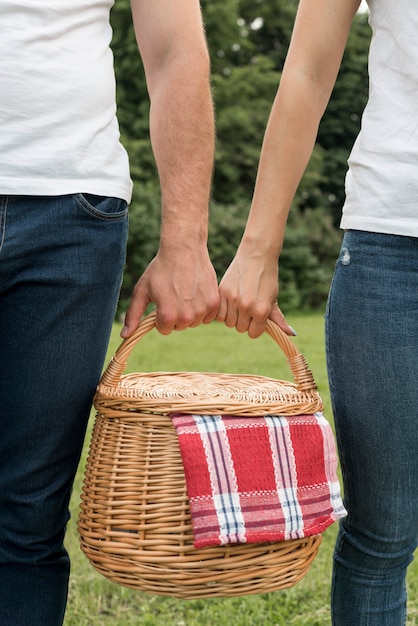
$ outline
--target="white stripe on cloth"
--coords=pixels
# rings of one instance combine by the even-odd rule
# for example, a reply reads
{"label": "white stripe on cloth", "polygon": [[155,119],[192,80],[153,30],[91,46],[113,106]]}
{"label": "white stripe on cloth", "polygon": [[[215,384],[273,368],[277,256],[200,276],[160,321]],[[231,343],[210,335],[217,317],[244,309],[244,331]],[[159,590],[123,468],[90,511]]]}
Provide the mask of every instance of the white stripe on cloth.
{"label": "white stripe on cloth", "polygon": [[334,441],[334,436],[330,425],[321,411],[314,414],[321,428],[323,434],[325,469],[330,497],[330,502],[332,513],[332,517],[335,521],[341,517],[345,516],[346,512],[341,499],[341,494],[339,482],[335,480],[335,469],[337,462],[336,449],[329,444]]}
{"label": "white stripe on cloth", "polygon": [[246,541],[245,532],[245,524],[240,504],[240,499],[231,451],[224,424],[221,415],[209,416],[192,415],[198,428],[205,452],[213,494],[213,500],[220,529],[220,545]]}
{"label": "white stripe on cloth", "polygon": [[297,490],[297,473],[292,441],[290,434],[288,422],[285,418],[278,416],[266,416],[265,419],[268,426],[270,445],[274,467],[276,487],[278,495],[282,508],[285,521],[285,539],[304,537],[304,523],[302,511],[298,501]]}

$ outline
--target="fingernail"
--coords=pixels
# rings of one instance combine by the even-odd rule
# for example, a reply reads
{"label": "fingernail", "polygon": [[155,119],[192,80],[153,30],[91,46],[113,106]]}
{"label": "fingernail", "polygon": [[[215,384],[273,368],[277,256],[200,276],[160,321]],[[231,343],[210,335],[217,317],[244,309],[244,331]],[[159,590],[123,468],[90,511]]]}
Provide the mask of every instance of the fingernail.
{"label": "fingernail", "polygon": [[293,327],[289,325],[289,327],[291,330],[293,334],[293,336],[298,336],[298,334],[294,329]]}
{"label": "fingernail", "polygon": [[122,338],[124,337],[128,329],[127,326],[124,326],[120,334]]}

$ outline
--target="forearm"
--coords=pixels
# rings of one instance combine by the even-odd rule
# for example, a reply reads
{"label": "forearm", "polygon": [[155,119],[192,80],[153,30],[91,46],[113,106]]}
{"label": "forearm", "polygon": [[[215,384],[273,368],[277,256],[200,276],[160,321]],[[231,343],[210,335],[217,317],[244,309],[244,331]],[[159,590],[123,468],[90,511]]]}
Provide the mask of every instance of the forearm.
{"label": "forearm", "polygon": [[209,82],[209,65],[203,53],[200,59],[187,60],[175,59],[164,68],[164,77],[153,90],[151,94],[150,135],[160,180],[162,199],[162,218],[161,239],[162,245],[167,238],[172,246],[179,240],[190,243],[207,243],[207,219],[214,154],[214,117]]}
{"label": "forearm", "polygon": [[216,275],[207,251],[208,210],[214,155],[214,117],[209,78],[209,57],[205,40],[199,0],[132,0],[132,11],[138,45],[144,65],[150,99],[150,137],[160,180],[161,194],[161,229],[159,250],[134,287],[132,300],[127,312],[123,337],[129,337],[149,303],[155,303],[157,312],[156,328],[164,334],[214,320],[219,304],[219,294]]}
{"label": "forearm", "polygon": [[282,247],[288,213],[315,144],[319,124],[329,99],[338,71],[352,19],[360,0],[300,0],[292,39],[276,97],[270,115],[263,142],[253,199],[244,234],[237,253],[220,284],[221,300],[217,318],[231,327],[235,326],[241,332],[247,331],[251,337],[257,337],[264,332],[268,318],[274,321],[289,335],[294,333],[278,308],[277,301],[279,287],[277,266]]}
{"label": "forearm", "polygon": [[272,109],[264,138],[250,216],[243,241],[255,240],[255,245],[263,241],[263,249],[277,257],[281,250],[288,213],[298,186],[311,156],[315,143],[319,124],[329,100],[337,76],[353,16],[360,0],[319,0],[313,4],[310,0],[300,0],[295,26],[277,94]]}
{"label": "forearm", "polygon": [[178,240],[206,242],[208,209],[214,156],[214,117],[209,77],[210,63],[205,37],[199,0],[178,0],[174,3],[170,0],[131,0],[133,17],[139,50],[144,64],[151,105],[150,114],[150,136],[160,180],[162,199],[162,245],[168,239],[172,247]]}
{"label": "forearm", "polygon": [[278,287],[278,261],[282,247],[287,217],[292,200],[309,159],[314,145],[319,122],[324,106],[323,96],[313,97],[311,81],[297,72],[289,72],[281,84],[272,109],[263,143],[254,195],[250,213],[242,240],[235,257],[220,284],[221,301],[218,318],[229,326],[234,326],[241,332],[247,331],[251,337],[257,337],[264,332],[267,318],[273,319],[289,336],[294,332],[287,323],[277,305]]}
{"label": "forearm", "polygon": [[296,70],[284,75],[272,108],[262,147],[255,188],[249,217],[243,239],[243,243],[263,250],[263,254],[277,258],[281,251],[288,214],[298,186],[308,163],[315,144],[319,123],[327,103],[329,95],[316,90],[308,77],[299,75]]}

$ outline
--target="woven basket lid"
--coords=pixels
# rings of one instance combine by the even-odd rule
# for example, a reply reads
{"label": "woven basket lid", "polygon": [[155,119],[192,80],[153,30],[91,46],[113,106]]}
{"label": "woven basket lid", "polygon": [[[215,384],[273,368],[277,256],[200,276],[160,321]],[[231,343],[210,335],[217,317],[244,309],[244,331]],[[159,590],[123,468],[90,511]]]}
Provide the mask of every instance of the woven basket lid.
{"label": "woven basket lid", "polygon": [[207,414],[257,415],[264,414],[298,415],[322,410],[323,405],[311,372],[303,356],[292,341],[276,324],[269,320],[267,324],[266,333],[275,341],[286,357],[295,382],[289,382],[263,376],[206,372],[139,372],[131,374],[124,374],[129,356],[137,343],[155,327],[155,311],[143,319],[135,333],[129,338],[124,340],[113,357],[102,377],[97,390],[94,403],[97,410],[103,407],[117,411],[141,411],[161,414],[175,412]]}

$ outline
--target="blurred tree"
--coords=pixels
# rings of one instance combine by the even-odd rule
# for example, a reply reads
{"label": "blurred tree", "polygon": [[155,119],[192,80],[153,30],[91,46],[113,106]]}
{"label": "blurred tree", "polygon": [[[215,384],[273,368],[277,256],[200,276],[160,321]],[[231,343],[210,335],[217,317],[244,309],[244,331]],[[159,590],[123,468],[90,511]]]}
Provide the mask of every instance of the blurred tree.
{"label": "blurred tree", "polygon": [[268,57],[278,71],[282,70],[290,40],[298,3],[297,0],[240,0],[240,16],[247,31],[249,38],[254,46],[257,53]]}
{"label": "blurred tree", "polygon": [[251,197],[257,168],[262,138],[280,75],[274,70],[270,61],[265,57],[255,57],[253,62],[247,65],[233,67],[228,74],[213,74],[213,90],[216,108],[217,138],[213,192],[214,199],[223,204]]}
{"label": "blurred tree", "polygon": [[347,159],[360,128],[362,114],[368,98],[368,52],[370,40],[370,29],[368,25],[368,15],[364,13],[357,15],[352,26],[338,77],[328,106],[320,126],[317,141],[325,150],[325,161],[324,166],[327,173],[326,180],[320,187],[324,198],[324,205],[328,207],[333,216],[334,224],[338,224],[344,199],[344,181],[347,168]]}

